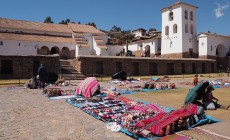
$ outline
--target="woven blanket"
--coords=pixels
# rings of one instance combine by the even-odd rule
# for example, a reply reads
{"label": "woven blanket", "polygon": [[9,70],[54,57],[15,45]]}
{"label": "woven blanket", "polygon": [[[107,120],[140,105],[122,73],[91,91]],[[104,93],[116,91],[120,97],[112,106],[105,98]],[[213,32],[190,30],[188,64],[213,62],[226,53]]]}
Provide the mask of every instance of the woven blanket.
{"label": "woven blanket", "polygon": [[82,95],[86,98],[92,97],[98,89],[99,90],[100,90],[100,86],[98,82],[95,77],[89,77],[87,78],[81,82],[79,84],[76,89],[75,95]]}

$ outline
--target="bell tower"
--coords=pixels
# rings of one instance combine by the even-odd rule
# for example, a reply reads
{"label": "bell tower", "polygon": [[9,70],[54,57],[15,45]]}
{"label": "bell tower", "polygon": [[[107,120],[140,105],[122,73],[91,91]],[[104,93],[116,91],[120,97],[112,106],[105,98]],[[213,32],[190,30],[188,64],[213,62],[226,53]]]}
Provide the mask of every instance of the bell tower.
{"label": "bell tower", "polygon": [[176,3],[168,7],[161,9],[162,15],[162,24],[161,51],[161,55],[162,57],[171,58],[188,58],[197,57],[198,55],[198,48],[196,36],[196,10],[198,7],[188,4],[181,2],[176,2]]}

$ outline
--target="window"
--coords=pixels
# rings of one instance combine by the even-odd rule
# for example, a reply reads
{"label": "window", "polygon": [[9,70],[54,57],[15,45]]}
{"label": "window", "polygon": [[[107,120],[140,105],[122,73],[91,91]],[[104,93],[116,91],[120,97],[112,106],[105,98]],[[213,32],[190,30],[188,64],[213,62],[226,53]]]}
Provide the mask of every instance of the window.
{"label": "window", "polygon": [[172,10],[169,14],[169,21],[172,21],[173,19],[173,14]]}
{"label": "window", "polygon": [[3,46],[3,41],[0,41],[0,45]]}
{"label": "window", "polygon": [[185,19],[188,19],[188,13],[186,9],[185,12]]}
{"label": "window", "polygon": [[13,74],[13,61],[11,60],[2,60],[1,67],[1,74]]}
{"label": "window", "polygon": [[173,33],[177,33],[177,24],[174,24],[173,27]]}
{"label": "window", "polygon": [[213,46],[211,44],[211,51],[213,51]]}
{"label": "window", "polygon": [[185,24],[185,33],[188,33],[188,24]]}
{"label": "window", "polygon": [[194,34],[193,27],[193,25],[191,23],[190,30],[191,34]]}
{"label": "window", "polygon": [[193,12],[191,10],[190,15],[190,20],[193,20]]}
{"label": "window", "polygon": [[165,29],[165,35],[169,35],[169,26],[166,26]]}

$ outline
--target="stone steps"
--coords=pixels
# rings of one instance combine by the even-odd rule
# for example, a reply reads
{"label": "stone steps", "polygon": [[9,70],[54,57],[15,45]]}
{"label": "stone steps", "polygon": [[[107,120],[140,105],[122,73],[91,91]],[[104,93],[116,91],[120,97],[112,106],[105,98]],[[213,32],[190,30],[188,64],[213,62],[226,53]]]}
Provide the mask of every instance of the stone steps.
{"label": "stone steps", "polygon": [[81,80],[85,79],[85,76],[75,69],[71,64],[69,60],[60,60],[61,73],[58,75],[62,78],[65,78],[67,80]]}

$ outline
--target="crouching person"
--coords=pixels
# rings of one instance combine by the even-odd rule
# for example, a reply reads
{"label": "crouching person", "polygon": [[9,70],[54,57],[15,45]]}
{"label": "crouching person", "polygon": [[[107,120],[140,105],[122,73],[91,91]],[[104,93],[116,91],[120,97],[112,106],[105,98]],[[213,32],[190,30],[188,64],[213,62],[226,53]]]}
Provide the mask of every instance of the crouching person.
{"label": "crouching person", "polygon": [[29,81],[27,85],[27,88],[33,89],[37,89],[38,87],[38,83],[36,77],[34,77],[36,76],[32,77]]}
{"label": "crouching person", "polygon": [[220,108],[228,110],[230,106],[224,106],[217,103],[218,101],[218,99],[217,98],[213,96],[212,91],[214,91],[214,88],[210,85],[207,89],[204,95],[203,96],[202,101],[205,109],[210,110],[215,110],[216,108]]}

